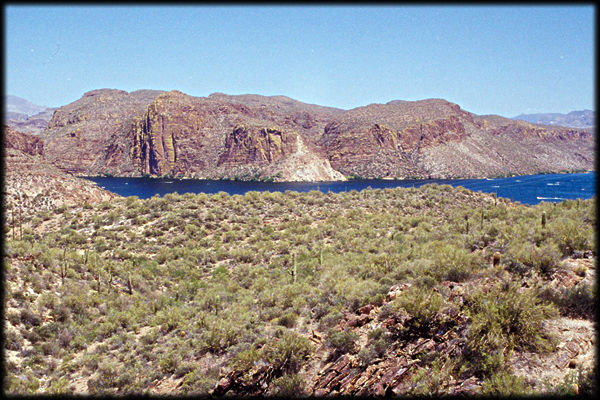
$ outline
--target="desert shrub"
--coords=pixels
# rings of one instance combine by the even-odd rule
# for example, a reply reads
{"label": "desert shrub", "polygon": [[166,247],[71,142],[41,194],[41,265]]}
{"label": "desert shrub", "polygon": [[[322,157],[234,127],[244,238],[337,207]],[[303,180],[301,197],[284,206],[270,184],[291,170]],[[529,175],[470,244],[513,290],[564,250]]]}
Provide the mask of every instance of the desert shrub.
{"label": "desert shrub", "polygon": [[182,392],[187,394],[192,393],[202,395],[208,394],[210,390],[214,388],[218,380],[219,367],[208,368],[208,371],[203,371],[197,368],[184,375],[181,385]]}
{"label": "desert shrub", "polygon": [[18,333],[13,330],[7,330],[5,334],[4,341],[5,341],[4,346],[5,349],[10,350],[16,351],[21,350],[22,347],[24,343],[23,338]]}
{"label": "desert shrub", "polygon": [[388,305],[389,308],[392,313],[397,313],[404,310],[410,317],[402,327],[399,333],[411,335],[427,335],[432,328],[438,323],[438,315],[443,303],[443,299],[441,295],[433,290],[416,286],[412,286],[405,290]]}
{"label": "desert shrub", "polygon": [[284,314],[277,319],[277,324],[281,325],[288,328],[293,328],[296,324],[296,323],[298,316],[297,314],[293,312],[289,312]]}
{"label": "desert shrub", "polygon": [[548,224],[548,229],[552,234],[556,241],[558,247],[563,256],[570,256],[574,250],[587,250],[592,249],[593,235],[593,227],[584,225],[575,218],[561,217]]}
{"label": "desert shrub", "polygon": [[300,369],[302,362],[309,354],[312,350],[312,344],[307,338],[292,331],[287,330],[275,341],[268,344],[262,349],[263,357],[273,368],[278,373],[295,373]]}
{"label": "desert shrub", "polygon": [[495,373],[489,378],[483,381],[482,388],[482,394],[489,396],[522,396],[530,393],[530,388],[522,377],[517,376],[508,371],[500,371]]}
{"label": "desert shrub", "polygon": [[554,289],[547,287],[540,290],[540,296],[556,305],[559,308],[561,315],[577,318],[593,319],[595,314],[596,308],[595,286],[586,282],[587,283],[580,283],[568,288],[562,287],[558,289]]}
{"label": "desert shrub", "polygon": [[202,332],[200,337],[203,344],[204,342],[203,349],[209,351],[214,354],[219,354],[226,350],[229,347],[236,344],[239,338],[239,333],[240,327],[232,322],[224,320],[214,320],[216,322],[210,325],[206,331]]}
{"label": "desert shrub", "polygon": [[551,349],[553,344],[551,338],[545,335],[542,329],[542,322],[546,319],[557,315],[557,310],[553,305],[544,302],[531,290],[523,292],[519,292],[519,285],[511,282],[503,282],[491,288],[482,289],[473,294],[466,300],[467,310],[472,321],[469,329],[467,345],[464,355],[472,371],[478,375],[490,377],[504,367],[505,356],[511,349],[539,351]]}
{"label": "desert shrub", "polygon": [[17,376],[12,373],[7,374],[4,382],[5,386],[5,390],[7,394],[15,394],[19,395],[28,394],[32,394],[36,393],[40,386],[39,380],[30,369],[27,369],[24,374],[21,374],[21,376]]}
{"label": "desert shrub", "polygon": [[181,362],[181,356],[174,352],[170,352],[165,355],[160,356],[159,363],[158,361],[158,366],[160,370],[163,374],[174,374],[178,366]]}
{"label": "desert shrub", "polygon": [[327,337],[327,341],[328,345],[334,349],[334,357],[338,356],[345,353],[354,352],[355,344],[359,336],[350,331],[342,331],[335,329],[331,329],[328,333]]}
{"label": "desert shrub", "polygon": [[424,257],[431,259],[433,263],[431,267],[431,274],[439,281],[446,280],[450,280],[458,282],[465,280],[470,277],[474,268],[480,265],[482,261],[476,256],[463,247],[459,247],[453,244],[440,241],[433,241],[425,245],[422,250]]}
{"label": "desert shrub", "polygon": [[30,327],[39,326],[41,323],[41,318],[29,308],[22,308],[20,311],[20,320],[26,327]]}
{"label": "desert shrub", "polygon": [[319,329],[325,330],[334,326],[338,323],[337,322],[343,318],[343,313],[339,309],[335,308],[331,309],[327,308],[323,308],[324,315],[320,319],[319,325]]}
{"label": "desert shrub", "polygon": [[119,370],[115,362],[112,359],[102,360],[99,364],[98,362],[97,374],[96,378],[88,379],[88,389],[90,393],[94,393],[103,392],[115,386],[117,380],[119,375]]}
{"label": "desert shrub", "polygon": [[298,397],[302,396],[306,394],[304,390],[306,384],[302,376],[298,374],[286,374],[282,376],[273,380],[272,385],[274,389],[275,395],[285,398]]}
{"label": "desert shrub", "polygon": [[539,247],[532,243],[525,243],[514,241],[510,243],[507,250],[507,254],[510,258],[538,271],[543,274],[547,275],[556,268],[560,259],[560,252],[557,245],[554,241],[549,239],[540,246]]}
{"label": "desert shrub", "polygon": [[410,378],[410,385],[406,393],[413,396],[426,396],[439,395],[443,394],[444,384],[452,379],[451,373],[455,368],[455,362],[448,357],[445,358],[437,357],[432,361],[430,365],[419,367]]}

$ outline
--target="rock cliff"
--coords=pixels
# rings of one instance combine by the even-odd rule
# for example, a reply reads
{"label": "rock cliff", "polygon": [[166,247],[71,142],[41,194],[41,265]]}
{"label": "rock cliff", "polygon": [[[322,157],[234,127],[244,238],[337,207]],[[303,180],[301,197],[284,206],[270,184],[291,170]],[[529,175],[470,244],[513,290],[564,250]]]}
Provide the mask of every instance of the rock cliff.
{"label": "rock cliff", "polygon": [[86,93],[81,99],[57,110],[43,136],[48,160],[61,169],[80,175],[163,176],[222,179],[307,180],[339,180],[351,176],[379,178],[435,177],[439,178],[478,177],[570,170],[594,169],[594,131],[571,128],[546,126],[494,116],[479,116],[461,109],[458,105],[442,99],[415,101],[392,101],[386,104],[374,104],[345,111],[338,109],[303,103],[283,96],[235,95],[216,93],[206,97],[193,97],[178,91],[163,92],[146,90],[129,93],[117,90],[102,89]]}

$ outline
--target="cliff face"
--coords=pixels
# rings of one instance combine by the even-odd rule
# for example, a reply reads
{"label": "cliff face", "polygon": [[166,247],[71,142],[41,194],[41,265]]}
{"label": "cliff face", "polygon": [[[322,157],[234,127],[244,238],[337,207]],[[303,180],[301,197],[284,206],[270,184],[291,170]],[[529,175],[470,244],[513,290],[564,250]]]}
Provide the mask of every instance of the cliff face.
{"label": "cliff face", "polygon": [[20,132],[13,129],[8,126],[4,126],[4,131],[5,147],[15,149],[27,154],[35,156],[38,155],[43,156],[43,142],[40,138],[30,134]]}
{"label": "cliff face", "polygon": [[218,165],[231,166],[236,166],[250,163],[265,164],[275,162],[281,159],[295,151],[295,147],[297,134],[293,133],[283,132],[276,128],[264,128],[260,129],[252,128],[241,125],[235,127],[230,134],[227,135],[225,143],[225,151],[219,158]]}
{"label": "cliff face", "polygon": [[[309,110],[312,106],[317,110],[314,116],[302,108],[303,103],[280,97],[271,98],[259,96],[229,96],[218,94],[203,98],[191,97],[175,90],[159,96],[148,106],[142,115],[134,118],[132,126],[127,135],[131,143],[130,154],[131,162],[140,174],[182,176],[204,178],[270,179],[278,180],[281,175],[292,176],[286,169],[292,165],[303,169],[305,158],[296,159],[296,164],[286,159],[297,153],[298,135],[304,135],[304,141],[309,142],[311,137],[316,135],[328,114],[325,107],[306,105]],[[334,180],[343,178],[325,167],[305,176],[303,180]],[[314,158],[326,164],[325,160],[314,154]]]}
{"label": "cliff face", "polygon": [[132,93],[104,89],[86,93],[83,98],[56,111],[43,136],[49,160],[62,169],[73,173],[95,175],[105,173],[121,176],[153,175],[218,179],[224,178],[290,180],[339,180],[347,176],[404,178],[411,177],[471,177],[594,168],[594,131],[537,125],[495,116],[478,116],[465,111],[457,105],[441,99],[417,101],[393,101],[386,104],[373,104],[347,111],[303,103],[283,96],[227,95],[218,93],[205,97],[193,97],[180,92],[137,91]]}
{"label": "cliff face", "polygon": [[101,89],[88,92],[80,99],[56,110],[46,129],[41,135],[45,143],[46,154],[47,160],[67,172],[84,175],[92,175],[118,171],[123,175],[131,174],[133,167],[121,157],[127,153],[130,144],[126,142],[125,131],[130,127],[132,118],[141,112],[146,105],[162,92],[143,90],[130,93],[121,90]]}

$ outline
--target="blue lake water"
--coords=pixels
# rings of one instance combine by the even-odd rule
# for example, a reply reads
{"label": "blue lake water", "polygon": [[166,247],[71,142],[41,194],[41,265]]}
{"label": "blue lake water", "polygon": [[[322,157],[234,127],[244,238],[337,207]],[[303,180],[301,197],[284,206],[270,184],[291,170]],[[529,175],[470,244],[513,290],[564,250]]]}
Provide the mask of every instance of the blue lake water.
{"label": "blue lake water", "polygon": [[249,191],[284,191],[289,190],[303,192],[318,190],[325,193],[355,190],[359,191],[367,188],[378,189],[401,187],[418,187],[428,183],[447,184],[454,186],[461,186],[471,190],[497,194],[498,197],[503,197],[526,204],[537,204],[542,201],[558,202],[567,199],[587,199],[595,196],[595,171],[585,173],[532,175],[490,179],[442,179],[420,180],[354,180],[342,182],[289,182],[285,183],[226,181],[211,180],[144,178],[87,177],[102,187],[121,196],[136,196],[143,199],[157,195],[162,196],[168,193],[202,193],[213,194],[223,191],[231,195],[236,194],[242,195]]}

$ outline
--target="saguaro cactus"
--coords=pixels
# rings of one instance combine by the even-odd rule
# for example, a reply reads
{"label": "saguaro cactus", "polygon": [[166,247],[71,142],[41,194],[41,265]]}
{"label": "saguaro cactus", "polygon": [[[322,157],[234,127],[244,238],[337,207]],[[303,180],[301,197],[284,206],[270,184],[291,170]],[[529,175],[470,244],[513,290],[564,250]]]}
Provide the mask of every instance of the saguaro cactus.
{"label": "saguaro cactus", "polygon": [[129,272],[127,276],[127,282],[128,292],[131,296],[132,292],[132,284]]}
{"label": "saguaro cactus", "polygon": [[543,230],[546,226],[546,213],[544,210],[541,217],[541,224]]}
{"label": "saguaro cactus", "polygon": [[288,272],[293,278],[293,283],[296,283],[297,277],[297,266],[296,259],[296,255],[294,252],[293,257],[293,270],[288,271]]}

